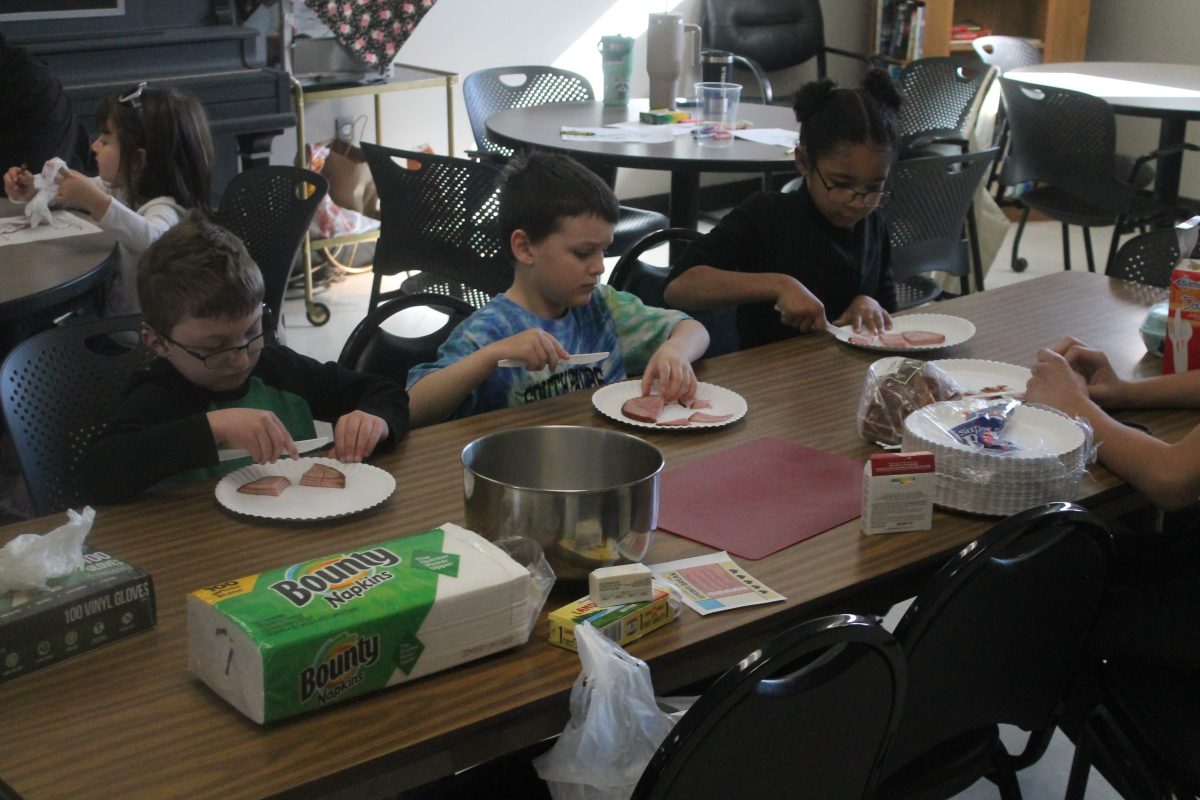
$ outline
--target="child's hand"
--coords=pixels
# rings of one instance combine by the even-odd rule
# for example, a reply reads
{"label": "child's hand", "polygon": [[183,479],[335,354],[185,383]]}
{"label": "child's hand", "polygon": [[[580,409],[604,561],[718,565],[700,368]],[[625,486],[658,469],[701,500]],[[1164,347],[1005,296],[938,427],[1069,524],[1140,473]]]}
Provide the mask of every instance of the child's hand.
{"label": "child's hand", "polygon": [[820,300],[798,281],[790,279],[776,297],[775,309],[780,313],[782,323],[803,332],[823,329],[826,321],[824,307]]}
{"label": "child's hand", "polygon": [[389,430],[387,423],[381,418],[360,410],[356,410],[337,419],[334,430],[334,445],[327,455],[331,458],[335,458],[345,463],[359,463],[366,457],[371,454],[380,441],[387,437]]}
{"label": "child's hand", "polygon": [[1078,415],[1088,408],[1088,387],[1085,378],[1071,367],[1067,358],[1051,349],[1043,348],[1038,353],[1037,362],[1032,368],[1032,376],[1026,387],[1025,398],[1028,402],[1039,403],[1051,406],[1071,415]]}
{"label": "child's hand", "polygon": [[1074,371],[1083,377],[1090,398],[1103,407],[1110,408],[1122,407],[1124,400],[1123,392],[1128,384],[1118,376],[1111,366],[1107,356],[1102,352],[1073,337],[1067,337],[1052,348],[1054,352],[1063,356]]}
{"label": "child's hand", "polygon": [[269,411],[247,408],[232,408],[207,412],[207,418],[215,440],[233,448],[246,449],[255,463],[274,463],[285,452],[294,459],[299,458],[291,435],[275,414]]}
{"label": "child's hand", "polygon": [[35,196],[36,192],[33,181],[34,176],[31,172],[23,167],[13,166],[4,173],[4,187],[7,197],[14,202],[27,202]]}
{"label": "child's hand", "polygon": [[548,367],[552,370],[557,369],[558,360],[568,358],[571,354],[567,352],[554,336],[539,328],[531,328],[496,343],[497,349],[496,360],[511,359],[523,362],[527,370],[535,371]]}
{"label": "child's hand", "polygon": [[855,333],[861,333],[864,327],[869,334],[876,335],[892,327],[892,320],[890,316],[873,297],[865,295],[856,296],[851,304],[833,324],[839,326],[851,324]]}
{"label": "child's hand", "polygon": [[654,354],[649,361],[641,381],[642,396],[649,395],[657,379],[660,394],[666,403],[677,401],[689,401],[694,398],[698,383],[691,363],[679,342],[667,340]]}
{"label": "child's hand", "polygon": [[59,189],[55,199],[57,203],[74,208],[79,208],[88,212],[94,220],[100,220],[107,211],[111,202],[111,197],[94,182],[83,174],[74,170],[62,169],[56,178]]}

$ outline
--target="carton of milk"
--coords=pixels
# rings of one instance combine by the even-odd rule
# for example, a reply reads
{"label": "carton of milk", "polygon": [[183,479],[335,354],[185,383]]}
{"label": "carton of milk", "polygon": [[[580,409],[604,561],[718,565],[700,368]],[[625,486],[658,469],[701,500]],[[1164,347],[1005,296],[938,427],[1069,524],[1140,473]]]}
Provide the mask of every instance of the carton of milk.
{"label": "carton of milk", "polygon": [[920,451],[908,453],[885,453],[872,455],[864,466],[862,506],[862,531],[867,534],[921,530],[932,528],[932,510],[935,487],[935,458],[932,452]]}
{"label": "carton of milk", "polygon": [[1163,374],[1180,373],[1200,367],[1200,319],[1200,260],[1185,259],[1173,270],[1170,282],[1167,325],[1163,353]]}

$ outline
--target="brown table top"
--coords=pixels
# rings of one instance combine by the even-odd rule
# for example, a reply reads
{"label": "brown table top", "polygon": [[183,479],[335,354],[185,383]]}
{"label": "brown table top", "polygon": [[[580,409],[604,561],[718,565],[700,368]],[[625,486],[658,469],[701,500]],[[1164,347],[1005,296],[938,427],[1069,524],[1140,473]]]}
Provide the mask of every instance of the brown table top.
{"label": "brown table top", "polygon": [[[583,393],[414,431],[378,463],[397,477],[397,492],[380,508],[361,516],[313,525],[272,524],[233,518],[216,506],[210,481],[149,495],[133,504],[99,510],[90,542],[153,573],[159,607],[158,628],[0,686],[0,778],[24,798],[179,797],[309,797],[347,791],[346,797],[386,796],[560,731],[568,716],[568,694],[580,667],[576,654],[547,645],[544,616],[525,646],[314,714],[265,727],[251,723],[187,672],[185,595],[193,589],[463,518],[460,450],[475,437],[500,428],[548,422],[610,427]],[[678,621],[629,646],[630,652],[650,662],[657,690],[666,692],[734,663],[773,633],[818,613],[829,613],[847,594],[865,587],[904,591],[955,548],[985,531],[993,519],[937,511],[933,531],[865,537],[856,520],[759,561],[743,564],[788,601],[702,617],[684,609]],[[702,433],[635,431],[664,450],[669,467],[764,436],[775,436],[860,459],[874,451],[855,434],[854,416],[865,369],[877,356],[816,334],[700,363],[699,378],[740,392],[750,404],[746,418],[728,427]],[[1151,374],[1161,362],[1146,357],[1137,330],[1148,306],[1164,292],[1087,273],[1066,272],[942,303],[935,310],[965,317],[978,326],[975,338],[936,355],[1030,364],[1037,348],[1072,332],[1107,350],[1120,374]],[[1129,414],[1168,440],[1178,439],[1200,420],[1200,414],[1179,411]],[[1097,465],[1083,484],[1082,501],[1094,505],[1129,493],[1122,483]],[[704,546],[660,532],[647,559],[650,563],[709,552]],[[23,531],[45,532],[62,522],[56,517],[0,528],[0,543]]]}

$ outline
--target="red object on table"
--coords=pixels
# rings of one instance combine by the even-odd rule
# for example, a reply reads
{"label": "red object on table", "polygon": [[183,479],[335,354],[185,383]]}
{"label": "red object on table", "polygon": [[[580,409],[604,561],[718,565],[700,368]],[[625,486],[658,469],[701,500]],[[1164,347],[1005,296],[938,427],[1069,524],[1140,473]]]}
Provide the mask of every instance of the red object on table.
{"label": "red object on table", "polygon": [[662,477],[658,528],[750,560],[759,559],[861,516],[862,461],[828,453],[777,438],[765,437],[666,471]]}

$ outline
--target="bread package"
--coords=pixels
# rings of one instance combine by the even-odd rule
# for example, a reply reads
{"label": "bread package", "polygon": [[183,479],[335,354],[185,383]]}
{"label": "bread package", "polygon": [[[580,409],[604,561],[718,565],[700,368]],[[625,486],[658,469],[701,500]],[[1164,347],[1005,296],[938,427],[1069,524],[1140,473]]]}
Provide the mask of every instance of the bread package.
{"label": "bread package", "polygon": [[866,441],[889,445],[899,445],[902,439],[904,420],[912,411],[934,402],[962,398],[962,389],[954,379],[935,364],[914,359],[892,357],[875,361],[868,370],[861,395],[857,417],[858,432]]}

